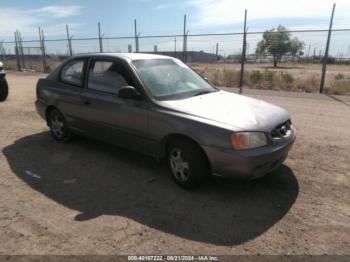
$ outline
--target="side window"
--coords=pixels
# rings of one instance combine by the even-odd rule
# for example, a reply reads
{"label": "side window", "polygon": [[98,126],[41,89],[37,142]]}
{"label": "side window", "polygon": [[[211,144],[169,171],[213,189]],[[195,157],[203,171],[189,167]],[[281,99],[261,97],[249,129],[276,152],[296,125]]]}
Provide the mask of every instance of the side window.
{"label": "side window", "polygon": [[110,61],[94,61],[91,66],[89,70],[88,83],[88,88],[91,89],[100,91],[114,94],[118,94],[120,88],[129,85],[133,85],[131,78],[125,67],[114,62]]}
{"label": "side window", "polygon": [[81,86],[82,84],[83,76],[83,72],[84,64],[85,60],[73,60],[64,66],[61,72],[61,80],[63,80],[65,82],[75,85]]}

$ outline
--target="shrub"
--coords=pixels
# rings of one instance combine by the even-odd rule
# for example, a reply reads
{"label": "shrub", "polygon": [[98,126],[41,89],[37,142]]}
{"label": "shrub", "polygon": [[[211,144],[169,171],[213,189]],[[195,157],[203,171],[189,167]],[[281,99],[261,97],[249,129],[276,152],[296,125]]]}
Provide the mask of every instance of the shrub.
{"label": "shrub", "polygon": [[335,79],[337,80],[341,80],[345,79],[345,75],[341,73],[337,73],[339,74],[335,75]]}
{"label": "shrub", "polygon": [[331,87],[327,87],[325,90],[327,94],[340,95],[350,95],[350,83],[337,83],[335,86]]}
{"label": "shrub", "polygon": [[250,81],[251,79],[252,83],[256,84],[262,81],[263,79],[264,81],[264,75],[259,71],[253,71],[250,76]]}
{"label": "shrub", "polygon": [[317,91],[319,88],[319,79],[318,79],[314,76],[311,78],[306,79],[299,83],[298,83],[297,87],[299,90],[304,91],[308,93]]}
{"label": "shrub", "polygon": [[272,82],[274,79],[276,72],[267,70],[268,69],[265,69],[264,76],[265,81],[267,81]]}
{"label": "shrub", "polygon": [[284,73],[282,72],[281,76],[282,78],[285,82],[290,84],[294,82],[294,77],[290,74],[286,72]]}

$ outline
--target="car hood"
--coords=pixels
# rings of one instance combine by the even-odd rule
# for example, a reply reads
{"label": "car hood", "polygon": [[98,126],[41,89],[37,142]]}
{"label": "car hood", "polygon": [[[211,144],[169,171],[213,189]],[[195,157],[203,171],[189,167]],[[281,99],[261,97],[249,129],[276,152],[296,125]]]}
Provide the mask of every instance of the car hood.
{"label": "car hood", "polygon": [[224,91],[219,91],[203,95],[180,100],[162,101],[162,105],[167,108],[191,115],[218,122],[231,126],[234,131],[241,131],[243,130],[252,131],[271,132],[275,127],[289,119],[289,115],[287,111],[279,107],[263,101],[232,93]]}

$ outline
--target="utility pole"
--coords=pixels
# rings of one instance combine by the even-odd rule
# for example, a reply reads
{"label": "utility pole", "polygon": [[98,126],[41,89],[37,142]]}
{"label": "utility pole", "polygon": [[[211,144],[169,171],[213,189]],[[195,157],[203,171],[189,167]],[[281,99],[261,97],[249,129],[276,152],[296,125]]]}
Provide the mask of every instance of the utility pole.
{"label": "utility pole", "polygon": [[130,43],[128,46],[128,53],[132,53],[132,45]]}
{"label": "utility pole", "polygon": [[247,29],[246,26],[247,14],[247,10],[245,10],[244,28],[243,39],[243,46],[242,50],[241,65],[240,79],[239,88],[239,94],[243,94],[242,93],[244,74],[244,70],[246,54],[246,33]]}
{"label": "utility pole", "polygon": [[157,45],[154,45],[154,53],[157,53]]}
{"label": "utility pole", "polygon": [[187,17],[185,13],[184,18],[184,24],[183,39],[183,62],[186,63],[187,57],[187,36],[186,25],[186,21]]}
{"label": "utility pole", "polygon": [[320,89],[320,93],[324,93],[323,92],[325,81],[326,71],[327,67],[327,63],[329,51],[331,36],[332,31],[333,21],[336,5],[334,2],[333,7],[333,8],[331,16],[330,24],[329,28],[327,41],[326,48],[323,60],[322,73],[321,78]]}
{"label": "utility pole", "polygon": [[137,30],[137,21],[138,20],[134,19],[134,23],[135,39],[135,49],[136,53],[139,53],[139,36]]}
{"label": "utility pole", "polygon": [[103,47],[102,38],[104,36],[101,36],[100,22],[98,22],[98,29],[99,41],[99,45],[100,53],[104,52],[103,51]]}
{"label": "utility pole", "polygon": [[175,35],[174,44],[175,44],[174,49],[174,57],[177,58],[177,40]]}
{"label": "utility pole", "polygon": [[72,51],[71,36],[69,34],[69,29],[67,23],[66,25],[66,30],[67,38],[68,46],[68,50],[69,56],[72,56]]}

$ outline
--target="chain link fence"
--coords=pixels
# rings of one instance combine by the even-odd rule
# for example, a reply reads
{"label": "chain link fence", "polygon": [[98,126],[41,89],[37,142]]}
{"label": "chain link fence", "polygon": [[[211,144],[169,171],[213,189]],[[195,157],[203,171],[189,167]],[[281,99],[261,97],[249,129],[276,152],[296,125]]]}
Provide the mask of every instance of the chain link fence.
{"label": "chain link fence", "polygon": [[[217,86],[238,87],[241,83],[245,87],[306,92],[323,91],[321,82],[323,70],[327,64],[327,74],[325,74],[324,91],[333,94],[350,94],[350,29],[312,30],[301,30],[291,31],[285,30],[283,35],[276,30],[269,33],[263,32],[250,32],[246,30],[240,33],[204,34],[188,34],[185,29],[183,35],[170,35],[148,36],[139,35],[135,29],[135,36],[115,37],[104,37],[100,35],[95,38],[76,38],[69,35],[67,25],[67,38],[57,39],[46,39],[42,33],[39,40],[26,41],[21,38],[18,31],[15,41],[0,42],[0,59],[4,61],[7,69],[20,70],[32,70],[44,72],[49,72],[65,59],[72,55],[87,53],[107,52],[126,53],[136,52],[161,54],[181,59]],[[283,41],[288,42],[284,37],[288,34],[288,41],[296,39],[302,44],[296,52],[284,49]],[[263,40],[268,44],[268,38],[272,38],[272,47],[266,47],[265,51],[259,52],[263,43],[259,43]],[[327,54],[327,44],[329,44],[329,49]],[[276,66],[273,65],[276,59]],[[244,72],[242,66],[244,62]],[[244,37],[246,41],[244,46]]]}

